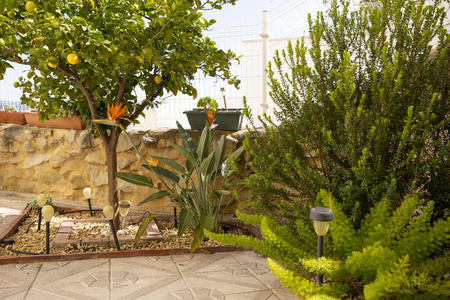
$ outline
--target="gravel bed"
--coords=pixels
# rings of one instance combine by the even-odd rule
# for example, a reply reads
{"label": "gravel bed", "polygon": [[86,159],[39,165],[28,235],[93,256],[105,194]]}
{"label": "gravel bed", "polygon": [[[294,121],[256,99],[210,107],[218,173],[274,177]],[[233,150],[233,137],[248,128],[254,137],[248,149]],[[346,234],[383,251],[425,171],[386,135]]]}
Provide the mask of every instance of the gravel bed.
{"label": "gravel bed", "polygon": [[[38,218],[38,210],[34,208],[18,229],[18,231],[9,238],[14,238],[14,245],[8,245],[0,244],[0,257],[11,256],[20,256],[28,254],[18,253],[10,250],[12,249],[20,251],[36,253],[45,253],[46,248],[45,239],[45,224],[42,220],[41,230],[37,232],[37,221],[30,226],[31,223]],[[121,250],[150,249],[190,248],[192,237],[192,231],[188,229],[183,236],[179,238],[174,223],[156,219],[156,222],[164,238],[164,241],[149,241],[145,242],[139,241],[135,248],[132,244],[121,245]],[[55,254],[116,251],[116,248],[94,245],[81,245],[69,246],[62,248],[56,248],[52,246],[52,241],[59,229],[60,224],[65,220],[76,219],[90,219],[89,213],[70,213],[68,214],[54,216],[50,224],[50,253]],[[109,227],[109,223],[100,223],[87,222],[83,223],[76,223],[70,239],[99,238],[103,237],[101,232],[105,227]],[[133,237],[138,229],[140,222],[128,222],[125,218],[125,228]],[[208,240],[200,243],[199,247],[205,247],[224,246],[220,242]],[[248,235],[244,230],[238,229],[230,229],[228,233]],[[104,217],[100,213],[93,217]]]}

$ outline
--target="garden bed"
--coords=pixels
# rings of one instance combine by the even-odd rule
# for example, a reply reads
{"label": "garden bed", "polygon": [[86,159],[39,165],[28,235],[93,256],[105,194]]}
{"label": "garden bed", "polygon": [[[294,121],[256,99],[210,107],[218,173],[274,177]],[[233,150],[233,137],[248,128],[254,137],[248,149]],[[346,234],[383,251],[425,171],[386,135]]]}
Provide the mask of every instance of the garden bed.
{"label": "garden bed", "polygon": [[[190,252],[190,244],[192,240],[192,233],[189,229],[183,236],[179,238],[172,219],[165,217],[159,217],[155,219],[155,224],[163,236],[161,240],[141,240],[135,247],[132,242],[143,216],[128,216],[125,220],[125,229],[129,231],[131,235],[119,237],[120,251],[116,250],[112,235],[108,236],[102,236],[101,232],[108,224],[102,213],[96,211],[94,217],[90,217],[89,212],[73,212],[53,217],[50,226],[50,254],[44,254],[46,249],[45,236],[45,226],[43,221],[39,232],[37,228],[38,209],[28,209],[28,216],[19,218],[16,226],[10,225],[11,234],[4,236],[14,239],[13,245],[0,244],[0,264],[9,263],[20,263],[36,261],[86,259],[90,258],[144,256],[177,254]],[[234,251],[238,249],[215,241],[210,240],[202,242],[196,252],[213,252]],[[57,237],[60,230],[61,224],[68,224],[71,223],[71,232],[67,239],[78,241],[57,247],[58,241]],[[250,235],[248,231],[236,228],[230,224],[230,233]],[[89,220],[87,222],[79,221],[83,219]],[[97,238],[98,243],[94,242]]]}

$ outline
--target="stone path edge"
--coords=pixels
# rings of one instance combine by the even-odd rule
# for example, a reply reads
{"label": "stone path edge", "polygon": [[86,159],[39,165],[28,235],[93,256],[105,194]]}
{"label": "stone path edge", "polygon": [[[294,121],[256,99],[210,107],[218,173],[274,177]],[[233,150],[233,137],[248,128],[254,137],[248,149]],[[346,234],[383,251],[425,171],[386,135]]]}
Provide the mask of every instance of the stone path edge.
{"label": "stone path edge", "polygon": [[29,214],[32,208],[31,205],[28,204],[27,206],[21,214],[0,234],[0,240],[7,238],[17,231],[17,230],[20,225],[25,219]]}
{"label": "stone path edge", "polygon": [[[137,256],[161,256],[185,254],[191,253],[189,248],[173,248],[171,249],[151,249],[129,250],[102,252],[89,252],[81,253],[59,254],[44,254],[36,255],[18,256],[0,257],[0,265],[11,264],[21,264],[45,262],[60,261],[83,260],[87,259],[110,258],[139,257]],[[243,251],[246,249],[230,246],[217,246],[215,247],[200,247],[195,250],[194,253],[211,253],[220,252]]]}

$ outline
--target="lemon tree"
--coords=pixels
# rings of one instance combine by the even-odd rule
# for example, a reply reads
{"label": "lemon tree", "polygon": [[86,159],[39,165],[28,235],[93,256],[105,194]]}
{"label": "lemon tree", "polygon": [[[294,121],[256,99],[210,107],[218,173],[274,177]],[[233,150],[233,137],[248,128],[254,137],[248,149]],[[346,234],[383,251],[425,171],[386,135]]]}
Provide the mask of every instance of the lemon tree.
{"label": "lemon tree", "polygon": [[[106,151],[108,174],[109,203],[117,208],[118,198],[114,174],[117,168],[116,147],[120,131],[119,126],[108,132],[101,123],[91,123],[91,119],[107,117],[107,106],[120,104],[127,109],[127,120],[120,120],[125,127],[142,113],[146,107],[156,105],[158,97],[168,94],[184,93],[196,97],[196,91],[191,82],[197,71],[226,80],[231,84],[237,85],[239,81],[230,74],[231,62],[237,58],[233,52],[220,50],[214,42],[202,35],[202,31],[211,26],[215,21],[202,18],[202,10],[221,9],[223,5],[233,5],[236,0],[80,0],[52,0],[18,1],[5,0],[0,2],[0,39],[4,41],[0,47],[0,74],[4,75],[6,69],[11,67],[11,62],[30,66],[32,73],[19,79],[19,86],[23,91],[22,102],[39,110],[41,119],[47,119],[58,114],[62,110],[81,116],[87,123],[87,128],[100,137]],[[145,97],[138,99],[134,90],[139,86],[145,93]]]}

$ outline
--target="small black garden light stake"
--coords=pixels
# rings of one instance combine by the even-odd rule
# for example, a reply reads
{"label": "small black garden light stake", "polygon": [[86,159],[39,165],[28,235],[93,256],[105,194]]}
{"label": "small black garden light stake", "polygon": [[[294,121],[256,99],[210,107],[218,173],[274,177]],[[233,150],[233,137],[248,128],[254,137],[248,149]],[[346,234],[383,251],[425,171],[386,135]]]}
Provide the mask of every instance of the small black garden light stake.
{"label": "small black garden light stake", "polygon": [[[317,241],[317,258],[323,257],[324,247],[324,235],[328,232],[329,226],[329,222],[334,219],[333,213],[331,209],[322,207],[316,207],[311,209],[310,215],[310,219],[314,221],[314,227],[315,231],[318,236]],[[317,274],[317,284],[323,284],[323,274]]]}
{"label": "small black garden light stake", "polygon": [[91,218],[93,216],[93,212],[92,209],[90,195],[91,197],[91,189],[87,187],[83,191],[83,193],[88,202],[90,214]]}
{"label": "small black garden light stake", "polygon": [[46,254],[49,254],[50,245],[49,241],[50,229],[50,222],[52,218],[54,213],[54,209],[53,206],[49,205],[45,205],[42,209],[42,214],[46,223]]}
{"label": "small black garden light stake", "polygon": [[112,206],[108,205],[104,207],[103,212],[105,216],[109,221],[111,229],[116,245],[117,250],[120,251],[120,247],[116,232],[113,221],[114,215],[114,209]]}
{"label": "small black garden light stake", "polygon": [[47,196],[44,194],[39,194],[36,199],[39,207],[39,211],[38,224],[37,230],[38,232],[41,228],[42,214],[42,209],[47,201]]}
{"label": "small black garden light stake", "polygon": [[[174,213],[174,225],[175,229],[178,228],[178,223],[177,212],[177,208],[176,205],[173,209]],[[176,203],[177,203],[177,199],[175,198],[171,198],[171,202]]]}

